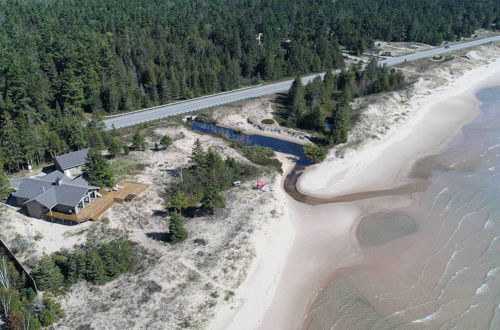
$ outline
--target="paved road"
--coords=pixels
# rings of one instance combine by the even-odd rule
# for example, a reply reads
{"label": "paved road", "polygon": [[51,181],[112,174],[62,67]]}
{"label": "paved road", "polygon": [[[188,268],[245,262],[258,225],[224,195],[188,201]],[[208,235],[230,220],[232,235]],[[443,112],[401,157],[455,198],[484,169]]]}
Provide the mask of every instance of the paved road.
{"label": "paved road", "polygon": [[[112,127],[121,128],[159,119],[203,109],[209,108],[242,100],[255,98],[288,90],[294,80],[288,80],[281,82],[273,83],[219,94],[195,99],[168,105],[161,106],[112,117],[104,120],[107,129],[111,129]],[[451,45],[447,48],[443,47],[411,54],[403,56],[390,58],[379,62],[382,65],[393,66],[408,61],[408,62],[420,59],[439,55],[496,41],[500,41],[500,36],[498,36]],[[322,74],[315,74],[301,78],[305,84]]]}

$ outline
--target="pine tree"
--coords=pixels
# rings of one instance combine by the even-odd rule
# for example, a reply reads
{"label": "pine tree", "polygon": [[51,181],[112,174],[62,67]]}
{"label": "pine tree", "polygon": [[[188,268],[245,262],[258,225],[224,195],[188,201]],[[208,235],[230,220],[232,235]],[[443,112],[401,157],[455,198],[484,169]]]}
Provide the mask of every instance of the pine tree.
{"label": "pine tree", "polygon": [[174,243],[179,243],[187,239],[188,235],[188,234],[184,227],[184,220],[180,213],[176,212],[175,212],[170,216],[169,233],[168,238],[169,242]]}
{"label": "pine tree", "polygon": [[121,142],[117,137],[111,136],[108,143],[108,148],[107,148],[111,156],[115,157],[120,155],[122,147]]}
{"label": "pine tree", "polygon": [[44,257],[37,268],[34,273],[34,277],[36,282],[39,289],[45,291],[57,290],[64,285],[64,277],[59,267],[55,263],[53,259],[49,257]]}
{"label": "pine tree", "polygon": [[95,186],[102,187],[112,187],[115,183],[111,166],[102,154],[98,151],[92,148],[87,155],[87,160],[83,167],[83,171],[84,175],[88,178],[90,184]]}
{"label": "pine tree", "polygon": [[6,151],[4,155],[4,167],[8,172],[12,172],[16,170],[19,170],[24,158],[21,146],[21,141],[18,130],[14,122],[11,118],[9,114],[4,114],[3,118],[3,124],[0,131],[0,143],[4,150]]}
{"label": "pine tree", "polygon": [[203,148],[199,139],[196,139],[195,143],[194,144],[190,158],[190,165],[195,168],[203,166],[203,165],[205,161],[205,156],[206,154]]}
{"label": "pine tree", "polygon": [[173,208],[179,213],[189,205],[189,201],[186,195],[183,191],[179,190],[173,193],[170,199],[169,206]]}
{"label": "pine tree", "polygon": [[352,110],[351,106],[349,102],[349,95],[344,95],[339,102],[333,116],[332,127],[332,131],[331,142],[334,144],[339,144],[347,142],[348,135],[351,125],[351,116]]}
{"label": "pine tree", "polygon": [[144,136],[142,136],[140,132],[136,132],[133,137],[132,146],[137,150],[142,150],[142,152],[145,148],[145,140]]}
{"label": "pine tree", "polygon": [[102,284],[108,282],[108,277],[107,277],[105,264],[96,249],[92,249],[86,253],[85,260],[85,272],[84,277],[90,282],[94,284]]}
{"label": "pine tree", "polygon": [[214,184],[205,187],[203,194],[202,201],[201,199],[202,207],[208,210],[212,211],[215,209],[220,208],[224,208],[225,206],[225,199],[222,195],[220,191]]}
{"label": "pine tree", "polygon": [[5,202],[10,195],[10,193],[14,191],[11,187],[7,175],[0,168],[0,202]]}
{"label": "pine tree", "polygon": [[289,103],[289,121],[295,125],[300,122],[303,116],[307,109],[306,107],[305,94],[305,89],[300,78],[301,77],[296,77],[289,91],[289,97],[288,95]]}
{"label": "pine tree", "polygon": [[43,300],[43,309],[39,314],[39,318],[42,326],[46,327],[56,322],[61,318],[65,316],[65,314],[62,308],[60,303],[53,298],[48,295],[44,295]]}

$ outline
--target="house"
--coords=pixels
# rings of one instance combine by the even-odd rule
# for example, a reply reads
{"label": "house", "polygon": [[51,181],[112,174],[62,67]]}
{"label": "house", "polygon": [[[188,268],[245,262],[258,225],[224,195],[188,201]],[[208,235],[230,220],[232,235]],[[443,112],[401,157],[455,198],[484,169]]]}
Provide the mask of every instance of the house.
{"label": "house", "polygon": [[57,170],[64,173],[65,176],[70,177],[74,177],[78,176],[82,174],[82,167],[86,162],[87,155],[90,149],[86,148],[88,149],[84,149],[57,156],[56,156],[54,160],[54,164]]}
{"label": "house", "polygon": [[85,163],[89,148],[55,157],[55,165],[57,170],[42,176],[24,178],[12,180],[10,184],[14,191],[11,195],[13,201],[31,217],[67,221],[73,223],[79,223],[90,220],[98,220],[101,215],[115,203],[120,203],[131,201],[146,189],[149,185],[127,181],[120,181],[112,191],[106,189],[102,190],[98,187],[90,185],[84,175],[75,176],[81,172],[81,166]]}
{"label": "house", "polygon": [[28,214],[32,217],[41,218],[43,214],[53,211],[68,214],[77,214],[100,195],[98,193],[99,187],[88,185],[82,176],[73,179],[65,175],[61,171],[57,170],[44,176],[20,179],[11,184],[15,191],[11,194],[15,199],[18,206],[26,208]]}

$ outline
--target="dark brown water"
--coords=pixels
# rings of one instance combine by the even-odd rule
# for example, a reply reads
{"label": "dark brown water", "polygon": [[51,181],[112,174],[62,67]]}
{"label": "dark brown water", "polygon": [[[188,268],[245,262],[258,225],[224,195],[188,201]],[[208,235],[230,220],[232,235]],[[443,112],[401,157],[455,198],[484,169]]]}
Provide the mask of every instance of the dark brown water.
{"label": "dark brown water", "polygon": [[480,116],[472,123],[464,127],[460,136],[442,153],[420,161],[415,168],[414,175],[421,181],[417,189],[408,196],[413,201],[408,208],[388,211],[363,218],[356,232],[366,261],[361,265],[339,271],[329,286],[320,294],[313,307],[308,326],[310,330],[322,329],[500,329],[500,87],[482,90],[477,96],[483,103]]}

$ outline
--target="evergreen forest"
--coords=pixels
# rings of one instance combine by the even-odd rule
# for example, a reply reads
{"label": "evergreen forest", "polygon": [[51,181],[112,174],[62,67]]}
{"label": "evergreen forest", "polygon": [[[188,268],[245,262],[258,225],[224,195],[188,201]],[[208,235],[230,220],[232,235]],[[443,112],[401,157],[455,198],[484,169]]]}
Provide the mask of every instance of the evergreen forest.
{"label": "evergreen forest", "polygon": [[12,173],[28,166],[51,161],[56,154],[91,146],[101,147],[117,143],[113,136],[104,134],[99,120],[103,115],[136,109],[236,88],[241,86],[314,72],[344,67],[342,50],[360,54],[372,48],[375,40],[424,42],[437,45],[446,40],[455,40],[472,35],[477,28],[496,29],[500,24],[500,3],[496,0],[244,0],[39,0],[0,0],[0,169]]}

